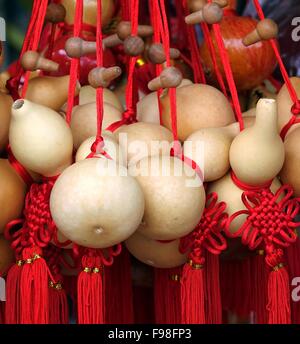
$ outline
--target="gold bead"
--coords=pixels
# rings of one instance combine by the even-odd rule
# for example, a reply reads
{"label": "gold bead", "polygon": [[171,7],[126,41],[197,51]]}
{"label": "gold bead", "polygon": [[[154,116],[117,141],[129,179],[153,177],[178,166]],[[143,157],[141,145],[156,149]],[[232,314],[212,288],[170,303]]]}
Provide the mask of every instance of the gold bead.
{"label": "gold bead", "polygon": [[22,260],[18,260],[16,263],[19,267],[23,265],[23,261]]}
{"label": "gold bead", "polygon": [[59,281],[55,286],[55,289],[58,290],[62,290],[62,285]]}
{"label": "gold bead", "polygon": [[93,271],[93,273],[99,273],[100,271],[100,269],[98,268],[94,268]]}
{"label": "gold bead", "polygon": [[278,271],[280,269],[284,267],[284,264],[282,263],[280,263],[273,268],[274,271]]}
{"label": "gold bead", "polygon": [[190,259],[189,264],[193,269],[194,269],[198,270],[204,268],[204,265],[200,264],[196,264],[191,260]]}
{"label": "gold bead", "polygon": [[257,254],[261,256],[263,256],[265,253],[265,251],[261,249],[259,250],[257,250]]}
{"label": "gold bead", "polygon": [[93,270],[91,268],[87,267],[85,267],[83,271],[87,273],[89,273]]}
{"label": "gold bead", "polygon": [[33,260],[36,260],[41,258],[42,257],[38,254],[34,254]]}
{"label": "gold bead", "polygon": [[137,59],[136,63],[138,67],[143,67],[141,66],[145,65],[145,62],[141,57]]}
{"label": "gold bead", "polygon": [[171,280],[176,282],[180,281],[180,276],[177,274],[172,274],[170,277]]}

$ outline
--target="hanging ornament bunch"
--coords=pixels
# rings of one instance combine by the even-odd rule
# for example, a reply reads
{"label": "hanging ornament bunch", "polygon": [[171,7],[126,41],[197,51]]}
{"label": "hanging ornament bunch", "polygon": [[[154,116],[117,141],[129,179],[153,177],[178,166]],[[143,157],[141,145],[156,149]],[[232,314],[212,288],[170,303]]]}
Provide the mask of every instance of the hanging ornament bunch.
{"label": "hanging ornament bunch", "polygon": [[[6,280],[6,302],[0,305],[1,322],[12,324],[68,324],[71,315],[69,305],[71,299],[75,318],[78,324],[129,323],[139,322],[143,307],[151,303],[152,309],[144,312],[144,318],[158,323],[219,324],[226,321],[226,313],[250,318],[256,323],[285,324],[299,321],[299,310],[290,301],[290,280],[299,270],[299,244],[297,236],[300,184],[297,168],[300,156],[298,152],[299,78],[289,78],[280,56],[277,40],[278,28],[275,22],[265,17],[257,0],[253,0],[260,20],[238,16],[235,1],[175,0],[173,5],[163,0],[148,0],[144,9],[140,0],[72,0],[50,1],[35,0],[19,59],[1,77],[0,106],[0,276]],[[271,75],[278,63],[285,83],[278,88]],[[176,13],[177,32],[170,24],[170,5]]]}

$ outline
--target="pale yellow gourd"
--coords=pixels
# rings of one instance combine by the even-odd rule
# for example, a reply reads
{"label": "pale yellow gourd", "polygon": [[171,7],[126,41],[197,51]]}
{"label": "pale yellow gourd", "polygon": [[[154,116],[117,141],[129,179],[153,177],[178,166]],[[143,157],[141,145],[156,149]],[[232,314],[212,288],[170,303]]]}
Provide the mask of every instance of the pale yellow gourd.
{"label": "pale yellow gourd", "polygon": [[[157,92],[151,92],[143,97],[137,104],[137,117],[138,121],[142,122],[160,124],[160,117],[159,110],[158,97]],[[194,84],[188,79],[183,79],[181,83],[178,87],[178,88]],[[163,94],[166,93],[164,89]]]}
{"label": "pale yellow gourd", "polygon": [[142,189],[145,199],[145,212],[142,224],[138,229],[140,233],[152,239],[159,240],[170,240],[180,238],[190,233],[196,226],[201,218],[205,203],[205,192],[200,178],[191,167],[181,161],[180,159],[168,156],[157,156],[147,157],[130,166],[129,173],[135,177]]}
{"label": "pale yellow gourd", "polygon": [[277,109],[276,101],[272,99],[260,99],[257,105],[256,112],[256,117],[255,124],[251,127],[244,130],[233,140],[229,153],[231,166],[238,179],[250,185],[261,185],[273,179],[279,172],[283,165],[285,156],[283,143],[277,131]]}
{"label": "pale yellow gourd", "polygon": [[[227,126],[235,121],[234,113],[230,104],[224,95],[217,89],[211,86],[202,84],[193,84],[187,86],[181,87],[177,89],[177,113],[178,135],[179,139],[183,141],[194,132],[202,128]],[[162,111],[162,117],[163,125],[171,130],[170,102],[169,93],[168,92],[161,97]]]}
{"label": "pale yellow gourd", "polygon": [[[83,0],[83,22],[89,25],[96,26],[97,22],[97,0]],[[115,8],[115,4],[114,0],[102,0],[102,9],[101,13],[102,19],[102,27],[106,26],[111,20],[114,13]],[[76,0],[62,0],[61,3],[66,9],[66,13],[65,22],[70,25],[74,24]]]}
{"label": "pale yellow gourd", "polygon": [[73,142],[71,130],[62,117],[56,112],[44,106],[22,99],[15,101],[12,107],[12,115],[9,133],[9,139],[12,151],[17,160],[26,168],[32,171],[48,177],[60,174],[72,162]]}
{"label": "pale yellow gourd", "polygon": [[[277,96],[278,121],[279,130],[280,130],[288,123],[292,116],[291,107],[292,109],[293,103],[285,83],[280,90]],[[298,77],[291,77],[290,80],[295,90],[299,100],[300,97],[300,78]],[[294,128],[294,125],[290,130],[291,132]]]}
{"label": "pale yellow gourd", "polygon": [[230,168],[229,157],[229,150],[233,139],[240,131],[238,122],[225,127],[215,128],[205,128],[197,131],[188,137],[184,143],[184,155],[197,163],[203,173],[204,181],[213,181],[218,179],[225,175]]}
{"label": "pale yellow gourd", "polygon": [[[240,189],[232,180],[230,172],[220,179],[214,182],[209,184],[208,188],[207,193],[216,192],[218,196],[218,200],[226,202],[227,206],[226,208],[226,212],[229,216],[233,214],[238,211],[246,209],[242,201],[241,197],[244,190]],[[234,233],[239,229],[246,219],[246,215],[240,215],[231,223],[230,228],[230,232]],[[277,178],[275,178],[270,188],[272,192],[276,192],[280,188],[281,184]]]}
{"label": "pale yellow gourd", "polygon": [[145,264],[149,265],[156,268],[172,268],[180,266],[184,264],[187,260],[187,255],[179,253],[179,247],[180,241],[179,239],[169,242],[164,243],[148,238],[144,236],[137,230],[130,238],[126,240],[125,244],[129,252],[137,259]]}
{"label": "pale yellow gourd", "polygon": [[[71,122],[71,128],[73,136],[74,142],[74,146],[76,149],[87,139],[97,134],[97,114],[96,101],[82,105],[76,106],[73,110]],[[102,127],[103,131],[109,126],[113,123],[120,121],[122,117],[122,113],[116,108],[110,104],[104,102],[103,107],[103,114],[104,112]]]}
{"label": "pale yellow gourd", "polygon": [[300,128],[298,127],[289,133],[286,138],[284,143],[285,153],[285,161],[282,169],[280,173],[280,176],[283,183],[288,184],[292,186],[296,197],[300,197],[300,148],[299,150],[300,144]]}
{"label": "pale yellow gourd", "polygon": [[127,174],[126,168],[109,159],[103,159],[93,158],[77,162],[65,170],[57,180],[53,188],[50,199],[50,208],[53,219],[58,228],[65,237],[76,243],[85,247],[98,248],[106,248],[119,243],[125,240],[133,234],[140,224],[144,213],[144,197],[141,188],[135,179]]}
{"label": "pale yellow gourd", "polygon": [[[102,136],[104,140],[104,145],[103,149],[108,155],[111,159],[124,166],[126,165],[126,163],[119,145],[118,144],[114,136],[108,132],[107,132],[102,135]],[[80,161],[85,159],[89,156],[91,152],[91,148],[95,141],[96,137],[93,136],[84,141],[80,146],[77,151],[75,161]],[[95,154],[94,156],[100,158],[102,158],[107,159],[101,154]]]}
{"label": "pale yellow gourd", "polygon": [[126,157],[128,165],[134,164],[143,158],[148,156],[161,155],[161,154],[165,155],[169,154],[172,147],[173,137],[172,133],[167,129],[159,124],[138,122],[130,125],[123,126],[115,132],[115,136],[117,137],[123,156]]}
{"label": "pale yellow gourd", "polygon": [[[95,102],[96,98],[96,89],[95,89],[89,85],[88,85],[81,87],[79,95],[79,105],[89,104],[87,103]],[[115,107],[121,112],[123,112],[123,107],[119,99],[115,94],[115,93],[106,88],[103,88],[103,101]]]}
{"label": "pale yellow gourd", "polygon": [[[26,99],[38,104],[48,107],[58,112],[66,102],[68,98],[69,92],[69,82],[70,78],[67,74],[67,76],[56,77],[44,76],[39,76],[29,80],[28,87],[26,94]],[[79,95],[80,85],[78,82],[75,91],[75,96]]]}

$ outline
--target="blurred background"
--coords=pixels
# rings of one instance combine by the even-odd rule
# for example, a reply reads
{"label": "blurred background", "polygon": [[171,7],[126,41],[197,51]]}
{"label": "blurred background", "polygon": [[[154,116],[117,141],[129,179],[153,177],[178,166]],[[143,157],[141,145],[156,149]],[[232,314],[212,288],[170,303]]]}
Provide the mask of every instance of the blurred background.
{"label": "blurred background", "polygon": [[[272,18],[279,24],[280,32],[279,38],[282,56],[287,67],[290,75],[300,75],[300,41],[296,42],[292,40],[292,31],[296,29],[292,24],[293,19],[299,17],[299,27],[300,25],[300,0],[260,0],[266,16]],[[16,59],[21,48],[28,21],[33,0],[0,0],[0,16],[6,20],[7,40],[5,43],[5,62],[1,69],[4,69],[12,62]],[[238,0],[238,13],[245,15],[257,16],[251,0]],[[172,6],[173,0],[167,0],[168,6]],[[141,4],[141,9],[148,7]],[[149,1],[147,0],[141,0],[141,3]],[[299,32],[299,40],[300,38],[300,30]]]}

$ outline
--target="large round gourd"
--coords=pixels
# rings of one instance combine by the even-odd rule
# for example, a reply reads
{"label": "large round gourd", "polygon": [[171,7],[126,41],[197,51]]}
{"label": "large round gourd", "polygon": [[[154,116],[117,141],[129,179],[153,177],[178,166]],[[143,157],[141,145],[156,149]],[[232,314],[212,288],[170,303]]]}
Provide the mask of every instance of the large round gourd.
{"label": "large round gourd", "polygon": [[125,244],[130,253],[137,259],[142,262],[153,267],[158,268],[172,268],[180,266],[184,264],[187,260],[187,255],[179,253],[179,249],[180,239],[168,242],[161,242],[148,238],[144,236],[137,230],[130,238],[126,240]]}
{"label": "large round gourd", "polygon": [[172,147],[173,137],[172,133],[167,129],[159,124],[138,122],[130,125],[126,125],[121,127],[115,134],[117,136],[119,144],[121,148],[123,156],[127,158],[128,165],[133,164],[145,157],[149,156],[160,155],[165,155],[169,154]]}
{"label": "large round gourd", "polygon": [[159,240],[171,240],[183,237],[193,231],[201,218],[205,203],[205,192],[200,178],[193,169],[177,158],[166,156],[153,156],[144,158],[135,164],[129,167],[129,173],[135,176],[141,187],[145,198],[145,212],[142,224],[139,228],[140,233],[152,239]]}
{"label": "large round gourd", "polygon": [[[73,136],[74,142],[74,147],[77,149],[82,143],[84,141],[92,136],[96,136],[97,132],[97,113],[96,102],[91,102],[91,103],[80,105],[74,108],[71,121],[71,128]],[[121,112],[116,108],[110,104],[104,102],[103,107],[103,118],[102,129],[104,130],[111,125],[111,124],[121,120],[122,116]]]}
{"label": "large round gourd", "polygon": [[[194,84],[186,86],[177,89],[177,114],[178,136],[181,141],[183,141],[194,132],[202,128],[227,126],[235,121],[234,114],[230,104],[224,95],[217,89],[211,86],[202,84]],[[162,111],[162,121],[164,126],[171,130],[170,99],[167,92],[165,95],[161,97]]]}
{"label": "large round gourd", "polygon": [[122,242],[132,235],[138,227],[142,219],[144,211],[144,199],[142,191],[135,179],[127,175],[127,171],[125,167],[118,165],[113,160],[92,158],[75,163],[63,172],[56,182],[53,188],[50,199],[50,207],[53,218],[58,228],[67,238],[76,243],[85,247],[98,248],[106,248]]}

